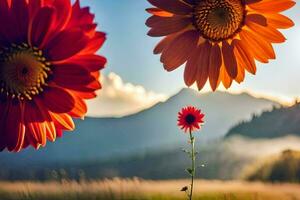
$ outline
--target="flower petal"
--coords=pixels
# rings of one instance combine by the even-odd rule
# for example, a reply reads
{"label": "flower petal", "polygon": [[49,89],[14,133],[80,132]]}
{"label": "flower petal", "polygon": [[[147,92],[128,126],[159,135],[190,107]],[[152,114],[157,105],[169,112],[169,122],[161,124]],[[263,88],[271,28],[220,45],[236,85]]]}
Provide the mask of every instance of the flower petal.
{"label": "flower petal", "polygon": [[39,10],[33,19],[32,24],[30,39],[31,41],[30,40],[31,45],[36,46],[42,48],[43,44],[49,35],[50,31],[54,24],[55,15],[55,11],[54,8],[46,7],[44,7],[40,9]]}
{"label": "flower petal", "polygon": [[87,106],[83,99],[80,97],[76,95],[72,95],[75,100],[75,104],[73,110],[69,112],[70,116],[79,118],[77,117],[83,118],[84,116],[87,112]]}
{"label": "flower petal", "polygon": [[294,26],[294,22],[287,17],[283,15],[276,13],[270,13],[266,14],[266,15],[268,22],[268,24],[273,27],[282,29],[286,29]]}
{"label": "flower petal", "polygon": [[82,86],[88,85],[94,81],[95,81],[95,79],[87,69],[77,64],[63,63],[64,64],[55,65],[54,69],[53,70],[53,77],[52,81],[56,84],[64,88],[71,88],[69,89],[76,88]]}
{"label": "flower petal", "polygon": [[7,107],[6,113],[6,118],[1,120],[2,124],[3,123],[3,129],[2,131],[4,132],[1,140],[5,141],[5,144],[8,150],[11,151],[17,152],[21,150],[23,145],[25,136],[24,115],[24,104],[20,102],[12,101],[11,100],[9,104]]}
{"label": "flower petal", "polygon": [[58,87],[52,86],[51,87],[47,87],[44,92],[40,94],[37,98],[40,98],[40,101],[43,102],[44,106],[54,113],[66,113],[71,111],[74,107],[75,103],[73,98],[69,93],[69,92],[65,90]]}
{"label": "flower petal", "polygon": [[165,17],[153,16],[149,18],[146,23],[147,26],[151,27],[150,31],[148,33],[149,36],[157,37],[166,36],[166,35],[178,32],[184,29],[190,24],[191,24],[191,19],[188,17],[177,16],[171,17]]}
{"label": "flower petal", "polygon": [[190,56],[190,52],[195,50],[196,48],[199,37],[199,33],[196,31],[190,30],[192,31],[187,31],[181,34],[173,40],[170,44],[163,52],[161,58],[161,62],[164,63],[165,68],[167,71],[171,71],[177,68],[185,62],[186,62],[189,56]]}
{"label": "flower petal", "polygon": [[233,45],[229,45],[227,41],[223,41],[222,46],[222,50],[224,65],[227,72],[229,76],[233,79],[236,77],[238,72],[237,63],[234,53],[234,47]]}
{"label": "flower petal", "polygon": [[27,37],[28,30],[29,24],[29,16],[28,5],[26,2],[26,0],[12,0],[12,6],[11,10],[12,12],[12,16],[14,16],[16,20],[16,27],[18,30],[18,39],[21,41],[26,41]]}
{"label": "flower petal", "polygon": [[212,90],[215,91],[218,86],[219,82],[218,83],[219,78],[220,70],[222,63],[222,59],[221,50],[218,44],[211,46],[209,61],[209,79]]}
{"label": "flower petal", "polygon": [[57,136],[60,137],[61,134],[59,134],[59,130],[70,130],[70,131],[75,129],[75,125],[71,117],[67,114],[62,114],[64,113],[58,114],[54,113],[50,113],[51,116],[53,121],[54,121],[55,125],[57,128],[57,132],[58,132]]}
{"label": "flower petal", "polygon": [[47,6],[54,7],[56,11],[55,30],[58,31],[62,29],[66,26],[69,21],[71,17],[72,11],[71,1],[69,0],[44,0],[44,6]]}
{"label": "flower petal", "polygon": [[294,6],[295,4],[295,2],[291,0],[275,0],[277,1],[271,0],[264,0],[257,3],[251,4],[249,6],[250,8],[263,13],[266,12],[276,13],[284,11]]}
{"label": "flower petal", "polygon": [[246,23],[251,22],[259,24],[263,26],[267,26],[268,25],[267,20],[263,15],[257,14],[248,14],[250,15],[246,15],[245,23],[246,21]]}
{"label": "flower petal", "polygon": [[52,61],[60,61],[71,57],[78,53],[85,48],[88,43],[89,39],[83,32],[79,30],[74,29],[72,30],[65,30],[61,32],[56,36],[47,44],[46,49],[45,51],[48,58]]}
{"label": "flower petal", "polygon": [[107,61],[105,57],[97,55],[78,55],[68,60],[65,64],[74,64],[79,65],[87,69],[88,71],[93,72],[98,71],[104,68]]}
{"label": "flower petal", "polygon": [[236,57],[238,58],[238,62],[249,72],[253,74],[256,74],[256,65],[253,56],[248,52],[248,48],[243,46],[243,44],[242,42],[238,40],[234,40],[233,43],[233,44],[235,47],[235,52],[234,52]]}
{"label": "flower petal", "polygon": [[174,15],[173,13],[167,12],[161,9],[157,8],[149,8],[145,10],[147,11],[147,12],[154,15],[164,17],[170,17]]}
{"label": "flower petal", "polygon": [[191,14],[189,13],[193,12],[193,8],[190,6],[178,0],[148,0],[152,5],[167,11],[175,14],[182,15]]}

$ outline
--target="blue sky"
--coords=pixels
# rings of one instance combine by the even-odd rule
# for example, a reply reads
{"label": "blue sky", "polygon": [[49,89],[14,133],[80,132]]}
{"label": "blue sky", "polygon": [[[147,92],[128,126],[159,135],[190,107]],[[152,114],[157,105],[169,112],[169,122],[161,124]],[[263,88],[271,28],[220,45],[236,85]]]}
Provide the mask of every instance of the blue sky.
{"label": "blue sky", "polygon": [[[145,25],[145,21],[149,16],[144,10],[150,6],[146,0],[82,0],[82,5],[89,6],[96,15],[96,20],[101,30],[107,33],[108,40],[100,53],[104,55],[108,58],[108,64],[103,73],[107,74],[110,72],[114,72],[121,76],[127,82],[142,85],[149,90],[169,95],[174,93],[184,86],[183,75],[183,67],[170,73],[166,72],[159,61],[159,56],[153,55],[152,51],[155,45],[161,39],[147,36],[148,29]],[[288,40],[283,44],[275,45],[275,50],[278,58],[268,64],[258,64],[258,71],[256,76],[248,75],[244,83],[240,85],[234,85],[232,91],[243,90],[247,90],[270,95],[293,97],[300,96],[300,36],[300,4],[298,4],[292,10],[284,13],[294,20],[297,25],[290,30],[284,30],[283,32]]]}

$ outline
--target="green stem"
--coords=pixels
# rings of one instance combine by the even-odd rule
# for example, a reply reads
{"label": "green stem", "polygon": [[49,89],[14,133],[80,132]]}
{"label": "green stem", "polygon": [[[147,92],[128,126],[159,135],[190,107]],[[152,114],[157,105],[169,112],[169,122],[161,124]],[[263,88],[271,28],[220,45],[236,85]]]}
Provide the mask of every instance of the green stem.
{"label": "green stem", "polygon": [[191,187],[189,196],[189,200],[192,200],[193,195],[194,181],[195,173],[196,175],[195,161],[196,157],[195,159],[195,139],[192,134],[192,132],[190,129],[190,139],[192,151],[191,150],[192,166],[191,181]]}

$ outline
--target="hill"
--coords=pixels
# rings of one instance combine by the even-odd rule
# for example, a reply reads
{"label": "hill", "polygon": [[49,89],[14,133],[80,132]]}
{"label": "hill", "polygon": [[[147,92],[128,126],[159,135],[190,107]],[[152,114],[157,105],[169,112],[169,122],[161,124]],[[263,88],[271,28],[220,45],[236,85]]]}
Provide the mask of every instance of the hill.
{"label": "hill", "polygon": [[248,172],[246,172],[245,178],[248,180],[255,181],[260,180],[258,181],[275,182],[295,182],[299,183],[300,181],[300,151],[285,150],[279,155],[267,158],[267,159],[260,161],[250,168]]}
{"label": "hill", "polygon": [[300,104],[295,104],[294,106],[288,107],[282,107],[278,108],[274,107],[273,110],[264,112],[260,115],[254,115],[250,121],[242,122],[230,129],[226,136],[228,137],[236,135],[240,135],[251,138],[271,138],[282,137],[288,135],[293,135],[300,136]]}
{"label": "hill", "polygon": [[21,153],[15,154],[4,152],[0,153],[0,163],[1,167],[0,172],[6,170],[31,169],[36,169],[57,168],[60,166],[80,166],[86,163],[98,163],[97,167],[102,163],[121,160],[136,155],[147,154],[147,152],[156,152],[158,153],[178,148],[187,143],[187,136],[181,132],[177,126],[177,114],[181,107],[188,105],[194,105],[202,109],[206,114],[205,121],[206,123],[202,130],[198,144],[208,142],[223,137],[227,130],[234,124],[243,119],[249,119],[253,113],[260,113],[262,110],[271,108],[276,103],[266,99],[260,99],[253,97],[246,93],[235,95],[221,92],[202,94],[190,89],[183,89],[177,94],[173,96],[165,102],[157,104],[151,108],[134,115],[118,118],[87,118],[83,121],[79,120],[76,121],[77,128],[73,133],[65,133],[63,138],[58,140],[54,143],[47,144],[46,148],[36,151],[32,149],[27,149]]}

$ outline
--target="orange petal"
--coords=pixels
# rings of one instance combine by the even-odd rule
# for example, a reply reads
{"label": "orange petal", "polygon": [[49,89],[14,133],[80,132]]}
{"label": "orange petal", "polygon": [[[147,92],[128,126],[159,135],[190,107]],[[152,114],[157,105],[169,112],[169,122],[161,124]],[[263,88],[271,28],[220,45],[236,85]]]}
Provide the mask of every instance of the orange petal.
{"label": "orange petal", "polygon": [[209,75],[209,68],[210,56],[210,52],[212,47],[210,43],[209,42],[205,42],[198,48],[201,48],[201,53],[198,58],[197,67],[197,74],[196,78],[197,80],[197,84],[198,90],[201,90],[205,85],[208,79]]}
{"label": "orange petal", "polygon": [[276,13],[269,13],[264,15],[267,17],[268,24],[273,27],[281,29],[286,29],[294,26],[294,22],[287,17],[283,15]]}
{"label": "orange petal", "polygon": [[170,43],[176,36],[177,38],[177,34],[173,34],[169,35],[164,38],[158,43],[154,49],[153,53],[155,54],[159,54],[162,53],[162,52]]}
{"label": "orange petal", "polygon": [[274,56],[270,55],[272,54],[270,51],[270,47],[271,45],[263,40],[258,38],[259,36],[253,34],[248,31],[244,30],[240,32],[241,41],[245,49],[246,47],[256,59],[263,63],[268,63],[270,58]]}
{"label": "orange petal", "polygon": [[148,0],[152,5],[164,10],[175,14],[182,15],[190,14],[193,12],[193,8],[190,6],[184,3],[179,0]]}
{"label": "orange petal", "polygon": [[75,125],[71,117],[67,114],[62,114],[50,113],[51,116],[53,121],[54,121],[54,123],[58,130],[60,129],[67,130],[73,130],[75,129]]}
{"label": "orange petal", "polygon": [[167,12],[161,9],[157,8],[149,8],[145,10],[147,11],[147,12],[154,15],[164,17],[170,17],[174,15],[173,13]]}
{"label": "orange petal", "polygon": [[221,50],[219,46],[219,45],[216,44],[211,47],[209,59],[209,79],[212,90],[215,91],[218,86],[219,82],[218,80],[219,78],[221,65],[222,63],[222,59]]}
{"label": "orange petal", "polygon": [[251,22],[259,24],[263,26],[267,26],[268,24],[267,25],[267,20],[263,15],[257,14],[248,14],[250,15],[246,15],[245,23],[246,21],[246,23],[250,21]]}
{"label": "orange petal", "polygon": [[237,62],[234,53],[234,47],[233,45],[229,45],[227,41],[223,41],[222,46],[222,52],[224,64],[227,72],[230,77],[234,79],[237,75],[238,71],[237,66]]}
{"label": "orange petal", "polygon": [[198,67],[204,67],[202,66],[198,66],[199,61],[199,57],[201,57],[202,51],[202,50],[201,46],[198,46],[195,51],[192,52],[191,56],[188,60],[186,64],[185,70],[184,73],[184,79],[185,83],[187,86],[191,86],[196,80],[197,76]]}
{"label": "orange petal", "polygon": [[161,57],[161,61],[164,65],[164,66],[167,71],[171,71],[177,68],[181,65],[185,63],[190,55],[191,51],[193,51],[196,49],[198,38],[199,40],[199,34],[197,31],[191,30],[192,31],[187,31],[181,34],[173,40],[170,44],[163,52]]}
{"label": "orange petal", "polygon": [[267,12],[276,13],[284,11],[294,6],[295,4],[295,2],[291,0],[264,0],[254,4],[251,4],[248,6],[255,10],[261,12]]}
{"label": "orange petal", "polygon": [[233,80],[228,74],[226,69],[224,65],[222,65],[220,71],[220,80],[222,81],[223,85],[226,89],[230,88],[230,87],[232,84],[232,80]]}
{"label": "orange petal", "polygon": [[238,62],[238,74],[236,78],[235,79],[236,82],[240,83],[244,81],[245,75],[245,69],[242,64],[242,63],[238,61],[240,60],[237,60]]}
{"label": "orange petal", "polygon": [[279,31],[274,28],[273,28],[270,26],[267,27],[261,26],[255,23],[249,21],[245,23],[247,24],[247,26],[253,31],[251,32],[256,32],[258,34],[264,39],[270,42],[275,43],[281,43],[285,41],[286,39]]}
{"label": "orange petal", "polygon": [[238,40],[234,40],[233,43],[234,47],[235,45],[234,52],[236,57],[237,57],[239,65],[243,66],[247,71],[253,74],[256,74],[256,65],[253,57],[249,52],[247,48],[247,47],[244,46],[242,42]]}
{"label": "orange petal", "polygon": [[244,0],[245,4],[250,4],[257,3],[263,0]]}
{"label": "orange petal", "polygon": [[165,17],[153,16],[149,18],[146,23],[147,26],[151,27],[150,31],[148,33],[149,36],[156,37],[166,36],[167,35],[178,32],[184,29],[190,24],[191,24],[191,19],[187,17],[178,16],[170,17]]}

